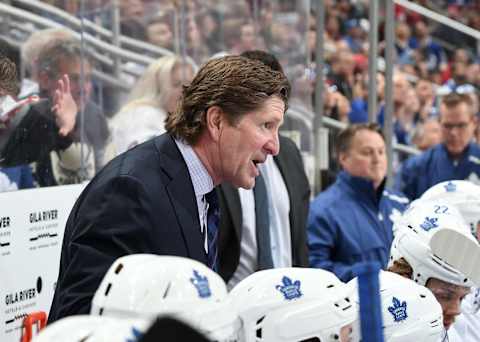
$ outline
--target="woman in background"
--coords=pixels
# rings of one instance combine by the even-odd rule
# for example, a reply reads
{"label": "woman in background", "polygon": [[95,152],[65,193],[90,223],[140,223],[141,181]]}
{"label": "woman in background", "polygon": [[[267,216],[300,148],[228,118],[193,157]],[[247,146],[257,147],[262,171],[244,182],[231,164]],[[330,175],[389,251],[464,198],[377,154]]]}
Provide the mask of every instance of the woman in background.
{"label": "woman in background", "polygon": [[175,110],[176,104],[182,93],[182,85],[189,83],[192,79],[196,70],[196,66],[190,58],[177,56],[164,56],[152,63],[138,81],[128,97],[128,101],[111,120],[111,130],[117,155],[143,142],[164,132],[164,122],[168,113]]}

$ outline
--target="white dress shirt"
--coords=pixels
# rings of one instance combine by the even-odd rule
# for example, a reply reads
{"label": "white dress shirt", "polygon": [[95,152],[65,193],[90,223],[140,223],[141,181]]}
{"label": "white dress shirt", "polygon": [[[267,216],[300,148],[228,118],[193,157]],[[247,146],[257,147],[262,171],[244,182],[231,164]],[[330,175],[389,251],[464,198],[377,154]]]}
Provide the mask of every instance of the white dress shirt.
{"label": "white dress shirt", "polygon": [[179,140],[175,139],[175,141],[186,163],[192,182],[196,198],[200,228],[204,238],[204,246],[206,253],[208,253],[207,222],[208,203],[205,198],[206,194],[213,190],[213,180],[191,146]]}
{"label": "white dress shirt", "polygon": [[[290,203],[287,189],[280,172],[272,156],[268,156],[265,163],[259,165],[259,169],[265,181],[269,203],[270,233],[272,256],[274,267],[292,267],[292,254],[290,228],[289,214],[290,210]],[[242,210],[242,233],[240,245],[240,254],[239,265],[227,285],[229,289],[233,288],[236,284],[257,270],[257,248],[255,214],[255,204],[253,190],[238,189]]]}

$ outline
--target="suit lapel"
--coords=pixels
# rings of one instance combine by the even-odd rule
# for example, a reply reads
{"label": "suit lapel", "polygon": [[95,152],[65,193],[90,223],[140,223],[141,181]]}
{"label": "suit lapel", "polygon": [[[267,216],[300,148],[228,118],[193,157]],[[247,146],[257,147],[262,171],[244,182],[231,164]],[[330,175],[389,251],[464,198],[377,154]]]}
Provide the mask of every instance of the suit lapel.
{"label": "suit lapel", "polygon": [[289,215],[290,231],[291,240],[292,246],[292,262],[295,258],[294,251],[294,245],[297,240],[295,233],[296,232],[294,219],[295,201],[293,194],[294,189],[294,185],[292,181],[291,170],[289,170],[288,163],[285,159],[286,157],[286,153],[280,153],[273,158],[280,172],[288,192],[290,209]]}
{"label": "suit lapel", "polygon": [[226,208],[230,214],[233,223],[233,227],[239,243],[240,244],[242,233],[241,235],[242,225],[242,215],[240,198],[238,193],[238,189],[234,188],[230,183],[224,183],[220,186],[222,190],[225,197]]}
{"label": "suit lapel", "polygon": [[187,247],[189,257],[207,263],[207,258],[204,246],[204,240],[201,232],[197,204],[192,182],[185,162],[173,139],[167,135],[163,135],[164,139],[156,141],[156,146],[160,153],[160,157],[162,160],[161,166],[171,179],[171,180],[166,186],[169,197]]}

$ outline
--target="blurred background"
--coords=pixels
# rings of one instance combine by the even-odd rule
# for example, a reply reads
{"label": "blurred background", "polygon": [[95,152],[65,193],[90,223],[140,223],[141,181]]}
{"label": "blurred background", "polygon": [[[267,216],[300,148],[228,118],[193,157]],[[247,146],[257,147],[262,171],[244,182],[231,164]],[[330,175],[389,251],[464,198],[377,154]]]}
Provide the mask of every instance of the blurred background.
{"label": "blurred background", "polygon": [[[147,139],[163,132],[163,118],[174,109],[183,85],[189,82],[200,65],[211,58],[256,49],[267,50],[279,59],[293,89],[289,107],[281,133],[293,139],[301,150],[309,179],[316,192],[331,184],[338,169],[330,147],[337,129],[349,123],[376,121],[383,125],[391,148],[390,175],[395,173],[403,159],[442,141],[438,119],[438,106],[440,97],[453,91],[471,95],[478,113],[478,94],[480,83],[479,44],[480,0],[392,1],[393,22],[386,20],[389,1],[345,0],[326,0],[321,2],[304,0],[3,0],[0,4],[0,54],[8,57],[16,66],[17,88],[8,88],[8,74],[0,74],[0,96],[11,96],[15,103],[24,100],[20,109],[1,118],[0,147],[3,151],[0,191],[9,191],[24,188],[79,183],[89,179],[114,156]],[[75,125],[66,143],[54,127],[36,121],[22,126],[22,120],[33,110],[48,112],[37,108],[44,101],[53,101],[61,74],[69,74],[72,96],[78,108]],[[391,78],[392,100],[384,93]],[[393,37],[390,41],[385,40],[389,24]],[[377,46],[372,47],[371,32],[376,34]],[[377,8],[373,18],[370,12],[371,3]],[[40,96],[40,102],[29,101],[33,95]],[[392,77],[387,74],[387,66],[393,66]],[[41,135],[31,142],[28,134]],[[376,75],[375,82],[369,82],[369,75]],[[19,125],[23,133],[14,132]],[[393,104],[390,110],[385,98]],[[389,56],[388,42],[393,49]]]}

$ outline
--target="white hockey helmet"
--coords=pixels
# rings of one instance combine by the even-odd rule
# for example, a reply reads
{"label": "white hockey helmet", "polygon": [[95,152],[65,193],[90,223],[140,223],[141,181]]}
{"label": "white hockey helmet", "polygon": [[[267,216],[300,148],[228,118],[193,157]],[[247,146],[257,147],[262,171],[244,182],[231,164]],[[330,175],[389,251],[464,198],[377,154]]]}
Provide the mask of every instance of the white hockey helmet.
{"label": "white hockey helmet", "polygon": [[220,276],[203,264],[197,261],[185,258],[172,256],[162,256],[147,254],[136,254],[122,257],[115,261],[106,274],[94,296],[92,303],[91,314],[98,315],[120,317],[152,317],[160,315],[169,315],[184,321],[200,331],[213,341],[229,341],[236,340],[240,324],[239,316],[232,310],[228,301],[226,285]]}
{"label": "white hockey helmet", "polygon": [[[395,222],[394,237],[390,253],[389,266],[393,265],[394,261],[404,258],[413,269],[412,279],[419,284],[425,286],[428,279],[432,278],[436,278],[452,284],[463,286],[472,286],[473,284],[470,279],[446,262],[432,251],[431,245],[432,239],[439,231],[446,229],[454,231],[470,240],[476,241],[471,235],[469,227],[467,226],[458,210],[453,206],[441,201],[435,201],[415,200],[403,214],[401,218]],[[444,247],[448,249],[449,245]]]}
{"label": "white hockey helmet", "polygon": [[439,200],[450,204],[456,206],[462,215],[465,221],[470,227],[472,233],[476,238],[477,230],[477,225],[480,221],[480,186],[477,185],[469,181],[463,180],[454,180],[450,181],[446,181],[435,185],[428,189],[421,197],[421,199],[428,200]]}
{"label": "white hockey helmet", "polygon": [[94,331],[93,334],[84,342],[139,342],[153,322],[150,320],[130,319],[103,317],[104,319],[111,318],[107,321],[103,325]]}
{"label": "white hockey helmet", "polygon": [[317,338],[322,341],[339,341],[341,328],[350,325],[357,319],[357,310],[350,296],[350,289],[332,273],[320,269],[298,268],[279,268],[256,272],[239,283],[230,293],[233,306],[238,312],[243,323],[241,337],[241,341],[248,342],[291,342]]}
{"label": "white hockey helmet", "polygon": [[54,341],[69,342],[123,342],[128,340],[135,341],[146,331],[151,324],[150,320],[130,319],[120,319],[116,318],[82,315],[70,316],[57,321],[48,326],[40,332],[37,336],[33,338],[32,342],[50,342]]}
{"label": "white hockey helmet", "polygon": [[[443,331],[443,323],[442,308],[432,293],[428,288],[421,286],[410,280],[392,272],[380,271],[379,276],[384,339],[385,342],[410,342],[416,340],[424,342],[436,342],[440,341]],[[356,302],[358,302],[358,277],[349,282]]]}

